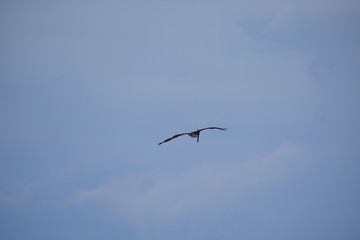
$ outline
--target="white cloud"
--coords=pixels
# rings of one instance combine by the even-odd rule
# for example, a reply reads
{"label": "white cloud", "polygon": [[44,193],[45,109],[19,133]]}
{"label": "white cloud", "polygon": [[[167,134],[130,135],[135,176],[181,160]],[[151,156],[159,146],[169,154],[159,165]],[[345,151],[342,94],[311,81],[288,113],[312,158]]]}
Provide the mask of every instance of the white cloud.
{"label": "white cloud", "polygon": [[87,202],[108,203],[112,210],[122,218],[138,227],[162,226],[204,213],[214,215],[237,209],[242,208],[242,201],[246,201],[251,198],[251,193],[255,189],[260,192],[263,188],[269,188],[298,174],[303,171],[314,157],[314,152],[307,147],[300,144],[284,143],[279,148],[260,159],[249,160],[230,163],[212,162],[189,169],[179,174],[171,175],[167,173],[153,172],[149,174],[128,177],[120,179],[114,179],[94,189],[77,191],[72,200],[74,204],[81,204]]}
{"label": "white cloud", "polygon": [[35,184],[26,184],[26,185],[16,188],[18,189],[13,189],[11,192],[9,191],[0,190],[0,204],[3,205],[10,205],[19,204],[24,202],[29,199],[29,197],[33,190],[34,190]]}

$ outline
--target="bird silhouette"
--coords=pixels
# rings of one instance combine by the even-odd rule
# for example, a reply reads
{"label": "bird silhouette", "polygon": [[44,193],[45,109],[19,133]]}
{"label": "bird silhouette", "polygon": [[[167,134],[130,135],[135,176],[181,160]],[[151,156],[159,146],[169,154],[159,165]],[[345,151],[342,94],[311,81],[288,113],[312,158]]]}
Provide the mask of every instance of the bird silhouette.
{"label": "bird silhouette", "polygon": [[227,128],[212,127],[208,127],[206,128],[198,129],[198,130],[186,133],[182,133],[174,135],[174,136],[167,139],[157,144],[160,145],[173,139],[179,137],[183,135],[187,135],[186,134],[190,136],[190,137],[197,138],[197,142],[199,142],[199,140],[200,132],[204,130],[211,129],[217,129],[225,131]]}

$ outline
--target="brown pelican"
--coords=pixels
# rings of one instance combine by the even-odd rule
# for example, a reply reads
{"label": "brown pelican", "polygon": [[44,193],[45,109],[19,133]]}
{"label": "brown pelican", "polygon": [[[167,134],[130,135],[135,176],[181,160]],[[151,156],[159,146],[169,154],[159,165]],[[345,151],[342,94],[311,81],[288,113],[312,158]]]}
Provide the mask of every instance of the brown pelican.
{"label": "brown pelican", "polygon": [[177,134],[172,137],[167,139],[162,142],[158,143],[158,145],[160,145],[173,139],[183,135],[187,135],[186,134],[190,136],[190,137],[197,138],[197,142],[199,142],[199,140],[200,132],[204,130],[211,129],[217,129],[225,131],[227,128],[212,127],[208,127],[206,128],[198,129],[198,130],[191,132],[187,133],[183,133]]}

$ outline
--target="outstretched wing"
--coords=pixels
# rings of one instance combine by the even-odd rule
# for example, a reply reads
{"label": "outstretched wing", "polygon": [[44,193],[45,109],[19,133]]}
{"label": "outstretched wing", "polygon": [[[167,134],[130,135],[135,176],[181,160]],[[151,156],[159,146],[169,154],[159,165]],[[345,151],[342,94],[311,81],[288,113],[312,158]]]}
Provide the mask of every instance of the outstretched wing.
{"label": "outstretched wing", "polygon": [[211,127],[207,127],[207,128],[200,129],[199,131],[201,131],[209,129],[217,129],[225,131],[227,128]]}
{"label": "outstretched wing", "polygon": [[162,142],[158,143],[158,145],[160,145],[173,139],[183,135],[187,134],[189,133],[183,133],[175,135],[172,137],[167,139]]}

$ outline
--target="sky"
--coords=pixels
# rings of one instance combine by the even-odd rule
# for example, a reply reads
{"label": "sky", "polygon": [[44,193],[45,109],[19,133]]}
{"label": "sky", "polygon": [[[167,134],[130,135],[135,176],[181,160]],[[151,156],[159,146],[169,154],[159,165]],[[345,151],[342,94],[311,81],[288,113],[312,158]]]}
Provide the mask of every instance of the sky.
{"label": "sky", "polygon": [[[327,239],[360,239],[360,27],[360,2],[355,0],[221,0],[155,0],[85,1],[1,0],[0,5],[0,236],[1,240],[34,239],[127,239],[131,240],[164,239],[278,239]],[[159,142],[178,133],[187,132],[210,126],[227,127],[228,131],[210,130],[202,132],[199,143],[186,135],[158,146]]]}

